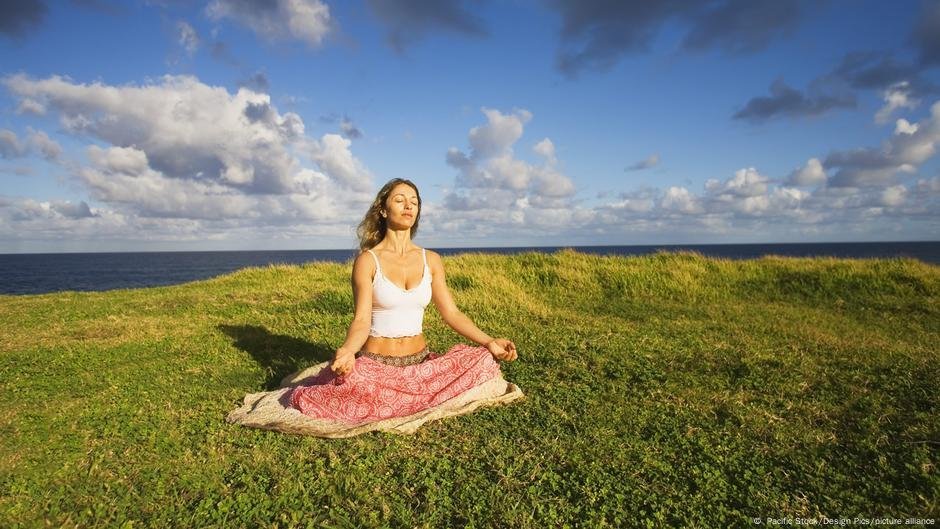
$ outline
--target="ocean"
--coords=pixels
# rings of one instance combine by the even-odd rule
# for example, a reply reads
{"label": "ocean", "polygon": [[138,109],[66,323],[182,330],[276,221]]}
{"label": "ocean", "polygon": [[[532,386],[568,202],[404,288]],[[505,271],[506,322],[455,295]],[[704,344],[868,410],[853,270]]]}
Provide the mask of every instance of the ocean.
{"label": "ocean", "polygon": [[[297,264],[320,261],[344,262],[352,258],[357,252],[349,250],[243,251],[91,253],[15,254],[0,254],[0,294],[36,294],[70,290],[91,291],[170,285],[209,278],[247,267],[275,264]],[[940,241],[926,242],[808,243],[690,245],[603,246],[467,248],[431,248],[443,255],[471,252],[486,252],[508,254],[533,251],[551,253],[567,247],[585,253],[607,255],[640,255],[663,251],[691,250],[707,256],[735,259],[757,258],[767,254],[798,257],[811,256],[825,256],[859,258],[908,257],[940,265]]]}

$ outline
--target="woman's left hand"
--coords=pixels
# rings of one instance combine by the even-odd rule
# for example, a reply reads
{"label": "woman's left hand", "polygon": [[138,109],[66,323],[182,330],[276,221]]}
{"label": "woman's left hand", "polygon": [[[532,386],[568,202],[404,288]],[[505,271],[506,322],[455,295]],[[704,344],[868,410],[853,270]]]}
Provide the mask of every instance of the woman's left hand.
{"label": "woman's left hand", "polygon": [[515,344],[511,341],[503,338],[497,338],[487,343],[486,347],[497,360],[504,361],[514,361],[518,356]]}

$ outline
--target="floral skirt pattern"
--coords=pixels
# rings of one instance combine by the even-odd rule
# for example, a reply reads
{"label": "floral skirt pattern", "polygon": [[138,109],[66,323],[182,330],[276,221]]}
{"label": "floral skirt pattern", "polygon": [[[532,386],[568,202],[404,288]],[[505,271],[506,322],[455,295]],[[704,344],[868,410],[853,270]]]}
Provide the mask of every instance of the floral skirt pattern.
{"label": "floral skirt pattern", "polygon": [[437,405],[500,375],[500,366],[486,347],[473,347],[458,343],[443,355],[429,353],[425,360],[417,364],[400,367],[379,362],[366,355],[357,357],[352,372],[343,377],[337,377],[327,366],[303,385],[294,388],[290,395],[290,405],[309,417],[336,420],[351,424],[359,424],[391,418],[407,416]]}

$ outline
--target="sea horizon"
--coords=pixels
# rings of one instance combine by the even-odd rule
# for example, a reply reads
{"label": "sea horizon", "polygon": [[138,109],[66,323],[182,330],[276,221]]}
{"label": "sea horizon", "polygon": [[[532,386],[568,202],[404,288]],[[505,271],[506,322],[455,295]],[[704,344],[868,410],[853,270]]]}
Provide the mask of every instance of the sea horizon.
{"label": "sea horizon", "polygon": [[[897,244],[940,244],[939,240],[887,240],[865,241],[820,241],[798,242],[746,242],[724,243],[661,243],[639,244],[572,244],[550,245],[504,245],[482,246],[421,246],[429,249],[438,250],[518,249],[522,248],[527,249],[604,248],[690,247],[729,246],[777,246],[800,245]],[[324,252],[357,251],[356,246],[347,248],[275,248],[253,249],[163,250],[127,250],[36,252],[0,252],[0,256],[21,255],[125,254],[156,253],[212,253],[235,252]]]}
{"label": "sea horizon", "polygon": [[[245,268],[278,264],[299,265],[311,262],[346,263],[358,253],[358,248],[315,250],[180,250],[117,252],[76,252],[0,254],[0,294],[24,295],[66,291],[103,291],[124,288],[140,288],[166,286],[211,278]],[[627,245],[500,246],[488,247],[430,247],[443,256],[471,253],[490,253],[510,255],[528,252],[554,253],[566,249],[594,255],[640,256],[663,251],[669,252],[690,251],[707,257],[727,259],[751,259],[769,255],[789,257],[886,258],[907,257],[940,266],[940,241],[874,241],[868,242],[679,244]]]}

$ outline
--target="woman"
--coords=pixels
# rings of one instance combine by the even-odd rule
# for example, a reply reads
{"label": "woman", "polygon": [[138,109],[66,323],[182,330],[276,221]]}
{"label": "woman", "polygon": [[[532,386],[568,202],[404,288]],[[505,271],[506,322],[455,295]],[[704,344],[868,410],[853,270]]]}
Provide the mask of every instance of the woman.
{"label": "woman", "polygon": [[[358,228],[361,252],[353,264],[352,279],[355,313],[344,342],[336,351],[329,370],[314,379],[312,384],[295,387],[290,396],[290,405],[309,417],[353,423],[361,423],[411,415],[438,405],[500,375],[498,361],[514,361],[517,357],[516,345],[506,338],[493,338],[482,331],[457,308],[447,287],[442,260],[437,253],[420,248],[412,242],[421,215],[421,200],[416,186],[409,180],[393,179],[382,187]],[[432,300],[446,323],[463,336],[482,346],[457,345],[442,356],[429,352],[422,330],[424,308]]]}

